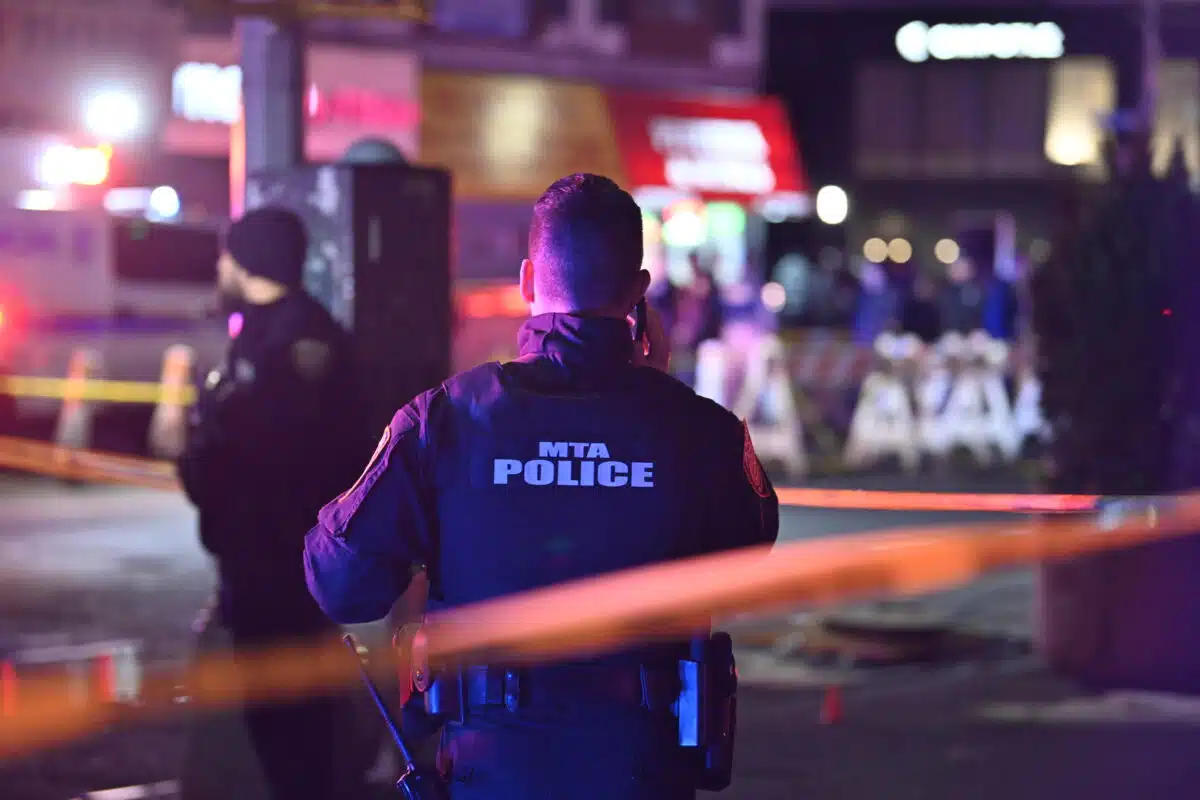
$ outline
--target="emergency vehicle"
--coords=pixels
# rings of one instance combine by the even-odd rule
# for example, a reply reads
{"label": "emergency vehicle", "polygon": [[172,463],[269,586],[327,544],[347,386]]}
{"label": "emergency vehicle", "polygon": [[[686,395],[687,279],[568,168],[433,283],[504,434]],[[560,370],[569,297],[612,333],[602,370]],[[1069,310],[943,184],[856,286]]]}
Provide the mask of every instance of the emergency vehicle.
{"label": "emergency vehicle", "polygon": [[[148,222],[140,218],[113,216],[102,210],[43,211],[0,208],[0,376],[66,378],[73,352],[87,348],[98,354],[98,377],[116,381],[158,382],[165,352],[174,344],[187,344],[195,353],[194,376],[202,376],[218,364],[229,342],[229,320],[217,310],[215,286],[220,237],[217,224],[207,226]],[[508,281],[477,283],[458,282],[453,368],[456,372],[489,360],[515,358],[517,329],[529,313],[515,285]],[[61,409],[61,397],[51,392],[7,396],[0,389],[0,433],[23,420],[48,420]],[[113,403],[98,402],[98,411],[114,411]]]}
{"label": "emergency vehicle", "polygon": [[[111,215],[101,210],[45,211],[0,208],[0,376],[66,378],[72,353],[84,347],[96,351],[99,377],[124,381],[159,381],[165,351],[173,344],[188,344],[195,350],[198,375],[216,365],[228,341],[228,321],[218,313],[215,288],[219,233],[216,227],[157,223]],[[18,419],[56,415],[61,398],[17,393],[8,406]]]}

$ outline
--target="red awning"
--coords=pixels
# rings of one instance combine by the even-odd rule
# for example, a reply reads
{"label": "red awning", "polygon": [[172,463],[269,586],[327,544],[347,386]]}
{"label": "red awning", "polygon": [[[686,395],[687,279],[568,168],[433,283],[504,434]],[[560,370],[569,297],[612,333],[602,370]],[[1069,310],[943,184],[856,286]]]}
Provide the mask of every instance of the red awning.
{"label": "red awning", "polygon": [[618,145],[630,188],[645,195],[659,189],[668,195],[698,196],[708,200],[726,200],[759,207],[773,205],[787,215],[804,212],[809,190],[784,108],[776,98],[761,97],[694,100],[660,94],[608,91],[607,99]]}

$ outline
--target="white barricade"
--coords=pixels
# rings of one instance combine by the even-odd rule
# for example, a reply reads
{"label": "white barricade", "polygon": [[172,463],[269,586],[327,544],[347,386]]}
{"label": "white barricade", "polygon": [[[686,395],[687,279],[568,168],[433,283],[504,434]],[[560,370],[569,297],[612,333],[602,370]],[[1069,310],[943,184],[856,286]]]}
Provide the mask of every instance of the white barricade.
{"label": "white barricade", "polygon": [[916,422],[903,372],[919,354],[921,346],[916,337],[885,333],[876,338],[875,347],[878,363],[864,380],[851,422],[843,457],[846,466],[853,469],[866,467],[887,456],[897,456],[906,471],[915,471],[920,465],[920,453],[917,442]]}
{"label": "white barricade", "polygon": [[152,455],[160,458],[173,459],[181,455],[186,444],[187,424],[186,390],[192,386],[192,373],[195,354],[193,348],[182,344],[176,344],[167,349],[164,357],[160,383],[162,393],[154,411],[149,430],[149,449]]}
{"label": "white barricade", "polygon": [[725,345],[720,339],[709,339],[700,343],[697,348],[695,363],[695,376],[694,387],[697,394],[724,406],[728,397],[727,380],[729,372]]}
{"label": "white barricade", "polygon": [[955,384],[955,376],[963,357],[966,345],[964,338],[958,333],[952,332],[944,335],[935,346],[927,348],[914,388],[917,406],[917,437],[919,449],[924,453],[940,457],[949,453],[952,443],[944,412]]}
{"label": "white barricade", "polygon": [[1040,380],[1032,367],[1027,365],[1022,367],[1018,380],[1013,412],[1016,433],[1022,445],[1031,438],[1041,442],[1048,441],[1050,434],[1050,427],[1041,407],[1042,387]]}
{"label": "white barricade", "polygon": [[797,479],[807,475],[809,466],[805,446],[804,434],[794,394],[785,345],[777,335],[767,334],[760,337],[749,354],[744,378],[733,409],[735,415],[747,421],[752,441],[760,458],[781,462],[789,479]]}
{"label": "white barricade", "polygon": [[1019,456],[1022,441],[1017,429],[1005,382],[1005,373],[1009,358],[1009,346],[1003,342],[994,340],[981,330],[965,338],[953,332],[943,336],[917,388],[920,416],[918,435],[922,451],[939,458],[946,458],[957,447],[965,448],[981,466],[993,464],[997,450],[1006,461],[1013,461]]}
{"label": "white barricade", "polygon": [[1004,341],[993,339],[983,332],[977,332],[976,345],[980,352],[980,380],[984,397],[986,425],[993,445],[997,448],[1002,458],[1011,463],[1017,460],[1021,452],[1022,440],[1017,428],[1005,380],[1012,350]]}

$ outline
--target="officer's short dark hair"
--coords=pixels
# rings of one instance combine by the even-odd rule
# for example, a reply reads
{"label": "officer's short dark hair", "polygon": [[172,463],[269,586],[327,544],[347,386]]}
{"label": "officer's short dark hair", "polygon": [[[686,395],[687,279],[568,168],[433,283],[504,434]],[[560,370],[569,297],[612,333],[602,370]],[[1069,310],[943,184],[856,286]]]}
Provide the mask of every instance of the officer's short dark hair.
{"label": "officer's short dark hair", "polygon": [[550,186],[536,202],[529,237],[529,256],[535,265],[539,291],[546,292],[576,310],[594,310],[608,307],[625,299],[642,266],[643,258],[643,235],[641,211],[631,195],[609,178],[593,174],[579,173],[562,178]]}

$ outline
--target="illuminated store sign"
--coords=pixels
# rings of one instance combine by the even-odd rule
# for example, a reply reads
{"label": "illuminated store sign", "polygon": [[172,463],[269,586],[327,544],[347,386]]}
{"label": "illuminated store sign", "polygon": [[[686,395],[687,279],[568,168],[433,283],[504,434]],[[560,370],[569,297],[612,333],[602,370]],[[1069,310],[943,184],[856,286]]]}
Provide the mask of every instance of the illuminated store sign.
{"label": "illuminated store sign", "polygon": [[[236,65],[225,66],[209,63],[184,63],[175,70],[172,83],[172,108],[176,116],[188,121],[231,125],[238,119],[241,105],[241,69]],[[367,90],[352,88],[320,89],[315,85],[310,85],[307,97],[308,118],[315,123],[324,123],[405,128],[416,124],[417,116],[415,104]]]}
{"label": "illuminated store sign", "polygon": [[918,63],[930,60],[1031,59],[1057,59],[1064,55],[1064,31],[1056,24],[1051,22],[1031,23],[929,24],[919,21],[912,21],[900,28],[895,35],[895,44],[898,54],[908,62]]}
{"label": "illuminated store sign", "polygon": [[689,191],[759,195],[771,192],[776,186],[776,177],[769,162],[770,148],[760,126],[752,120],[699,119],[656,117],[650,123],[651,146],[664,158],[665,176],[668,184],[674,188]]}

